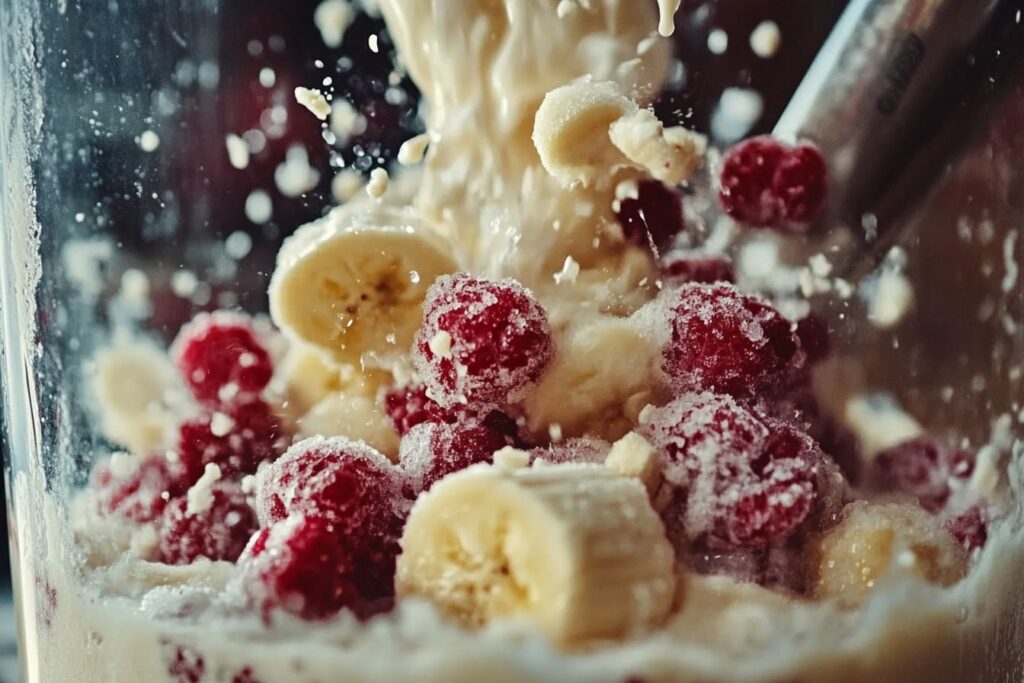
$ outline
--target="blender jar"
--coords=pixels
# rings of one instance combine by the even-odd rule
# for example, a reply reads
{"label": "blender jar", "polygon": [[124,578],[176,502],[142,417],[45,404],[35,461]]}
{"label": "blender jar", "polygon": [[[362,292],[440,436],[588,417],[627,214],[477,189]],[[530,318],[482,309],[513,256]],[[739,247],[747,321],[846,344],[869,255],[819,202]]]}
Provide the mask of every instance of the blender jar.
{"label": "blender jar", "polygon": [[[1018,463],[1021,449],[1024,288],[1017,267],[1022,250],[1024,166],[1024,78],[1016,74],[997,97],[962,105],[993,108],[991,119],[904,220],[909,227],[896,250],[839,304],[830,292],[814,291],[813,306],[833,331],[831,356],[817,378],[822,406],[846,424],[821,437],[855,485],[862,471],[843,459],[859,424],[905,436],[925,431],[963,451],[984,452],[1010,503],[964,582],[942,597],[916,583],[900,584],[897,598],[869,602],[860,616],[818,620],[786,613],[787,661],[743,656],[715,644],[730,633],[724,620],[763,619],[771,599],[758,594],[745,618],[738,597],[708,605],[708,633],[684,619],[677,628],[680,646],[641,640],[565,651],[521,634],[491,633],[481,646],[420,603],[364,623],[346,612],[328,625],[293,619],[270,623],[241,603],[218,604],[234,580],[230,563],[129,561],[122,557],[155,542],[143,536],[82,543],[80,493],[128,464],[113,452],[164,448],[163,436],[141,408],[155,398],[151,384],[180,328],[201,311],[245,311],[265,330],[268,288],[283,239],[352,196],[347,186],[394,160],[402,143],[425,129],[413,78],[393,64],[395,47],[373,2],[362,2],[335,46],[316,2],[92,2],[76,0],[0,0],[0,218],[4,232],[0,264],[6,475],[13,571],[24,681],[249,681],[394,680],[399,676],[430,680],[1010,681],[1024,676],[1024,572]],[[842,3],[804,3],[805,18],[766,2],[726,10],[713,3],[686,3],[677,21],[679,62],[656,110],[666,123],[696,125],[720,148],[770,126],[816,48],[788,34],[806,28],[823,36]],[[749,285],[770,281],[764,265],[807,256],[806,245],[780,249],[765,231],[740,236],[709,202],[692,201],[690,240],[734,238],[733,255]],[[765,88],[763,115],[740,125],[721,115],[720,86],[750,87],[745,36],[773,14],[784,30],[777,72],[755,60],[753,88]],[[354,104],[346,140],[294,102],[297,86],[316,87]],[[717,30],[734,22],[732,47],[723,55]],[[278,362],[287,351],[270,331],[269,354]],[[121,412],[101,409],[98,391]],[[390,193],[406,192],[396,176]]]}

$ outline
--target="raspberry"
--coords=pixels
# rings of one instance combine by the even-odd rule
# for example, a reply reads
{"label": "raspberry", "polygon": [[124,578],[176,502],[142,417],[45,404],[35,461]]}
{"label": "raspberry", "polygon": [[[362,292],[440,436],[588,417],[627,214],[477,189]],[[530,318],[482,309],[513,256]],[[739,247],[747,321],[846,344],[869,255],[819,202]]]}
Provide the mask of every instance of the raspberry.
{"label": "raspberry", "polygon": [[400,450],[400,464],[410,476],[413,496],[430,489],[436,482],[448,475],[477,463],[491,462],[494,452],[514,443],[506,434],[479,424],[465,424],[453,425],[442,423],[426,423],[415,426],[403,439]]}
{"label": "raspberry", "polygon": [[245,667],[231,678],[231,683],[261,683],[259,679],[254,674],[251,667]]}
{"label": "raspberry", "polygon": [[661,454],[665,478],[678,492],[666,514],[677,519],[666,522],[670,528],[680,528],[690,540],[706,538],[718,545],[752,548],[763,547],[792,535],[809,516],[823,486],[824,456],[811,438],[787,425],[755,415],[730,397],[706,393],[686,395],[655,411],[642,431]]}
{"label": "raspberry", "polygon": [[344,532],[333,523],[323,518],[292,515],[255,535],[239,561],[242,584],[249,599],[269,618],[269,612],[276,608],[306,620],[325,620],[347,607],[362,615],[368,609],[367,598],[357,585],[357,559],[353,547],[346,543]]}
{"label": "raspberry", "polygon": [[218,409],[207,409],[198,416],[184,422],[179,429],[179,457],[189,477],[189,483],[194,483],[202,473],[207,464],[218,464],[224,477],[254,473],[261,462],[275,459],[282,451],[286,440],[285,432],[280,420],[263,400],[252,397],[245,398],[222,406]]}
{"label": "raspberry", "polygon": [[662,367],[678,388],[685,391],[711,390],[741,396],[758,394],[791,381],[804,359],[791,324],[769,304],[759,298],[741,294],[734,286],[727,284],[712,285],[692,283],[683,286],[674,296],[671,325],[671,340],[664,350]]}
{"label": "raspberry", "polygon": [[131,522],[142,524],[150,522],[160,517],[170,499],[184,494],[189,484],[178,465],[161,456],[152,456],[140,460],[129,474],[121,478],[114,476],[109,465],[105,463],[98,466],[93,475],[93,485],[101,514],[113,514]]}
{"label": "raspberry", "polygon": [[946,521],[945,528],[966,551],[972,552],[985,546],[988,537],[989,515],[981,506],[975,505],[958,515]]}
{"label": "raspberry", "polygon": [[617,217],[627,240],[638,245],[649,245],[656,252],[670,247],[675,237],[685,229],[682,196],[659,181],[651,180],[644,180],[638,183],[636,198],[627,198],[620,201]]}
{"label": "raspberry", "polygon": [[937,512],[945,506],[952,492],[951,482],[955,480],[965,480],[970,477],[974,466],[974,456],[969,452],[951,451],[931,437],[921,436],[898,444],[877,454],[872,462],[874,484],[882,489],[900,491],[915,497],[926,510]]}
{"label": "raspberry", "polygon": [[328,439],[316,437],[298,442],[283,456],[260,473],[257,479],[256,502],[257,515],[262,525],[268,526],[295,514],[318,518],[329,524],[353,564],[345,576],[354,582],[364,599],[384,600],[392,596],[395,562],[399,549],[398,542],[408,509],[408,500],[404,495],[405,475],[384,456],[367,445],[340,437]]}
{"label": "raspberry", "polygon": [[518,425],[512,417],[502,411],[488,410],[482,419],[478,410],[459,404],[444,409],[426,395],[426,390],[423,386],[394,387],[384,394],[384,409],[398,433],[404,437],[414,426],[427,422],[451,424],[482,424],[507,436],[518,444],[523,442],[520,438]]}
{"label": "raspberry", "polygon": [[175,683],[198,683],[203,680],[205,669],[204,659],[192,649],[182,646],[176,646],[165,640],[162,644],[168,672]]}
{"label": "raspberry", "polygon": [[804,144],[791,149],[767,135],[741,142],[729,150],[725,157],[720,175],[719,197],[725,212],[737,221],[755,227],[777,228],[785,226],[798,229],[814,221],[824,205],[827,193],[827,165],[816,147]]}
{"label": "raspberry", "polygon": [[183,497],[172,500],[164,511],[159,531],[159,546],[161,562],[171,564],[188,564],[200,557],[233,562],[239,557],[251,536],[258,528],[255,512],[247,502],[240,485],[234,482],[223,481],[214,485],[211,490],[212,502],[207,509],[189,512],[189,499]]}
{"label": "raspberry", "polygon": [[831,348],[830,332],[827,323],[818,315],[811,313],[798,321],[796,327],[796,334],[800,341],[800,344],[806,355],[808,363],[817,363],[829,355]]}
{"label": "raspberry", "polygon": [[466,274],[439,277],[429,290],[424,305],[424,321],[413,346],[413,361],[433,399],[443,407],[463,402],[476,407],[509,403],[519,397],[531,383],[538,379],[554,354],[551,332],[545,311],[527,290],[513,280],[491,281],[475,278]]}
{"label": "raspberry", "polygon": [[248,317],[240,314],[218,312],[211,314],[199,314],[180,331],[172,347],[172,353],[178,368],[196,399],[202,402],[219,402],[221,390],[232,383],[241,393],[258,393],[269,383],[273,372],[270,354],[258,338]]}
{"label": "raspberry", "polygon": [[662,279],[670,286],[680,286],[687,283],[694,282],[701,283],[734,282],[735,276],[732,261],[726,256],[694,251],[674,251],[664,255],[659,261],[659,267]]}

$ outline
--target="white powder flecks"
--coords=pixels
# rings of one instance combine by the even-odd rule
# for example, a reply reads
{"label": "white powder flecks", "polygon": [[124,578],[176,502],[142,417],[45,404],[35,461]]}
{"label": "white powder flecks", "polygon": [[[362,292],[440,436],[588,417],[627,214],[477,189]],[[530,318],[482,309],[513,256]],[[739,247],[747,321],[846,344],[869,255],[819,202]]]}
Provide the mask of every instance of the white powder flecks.
{"label": "white powder flecks", "polygon": [[561,441],[563,437],[563,431],[561,425],[557,423],[551,423],[548,428],[548,433],[549,437],[552,441],[556,443]]}
{"label": "white powder flecks", "polygon": [[379,39],[377,34],[371,34],[368,38],[368,46],[371,52],[375,53],[379,53]]}
{"label": "white powder flecks", "polygon": [[452,352],[452,336],[446,331],[440,330],[428,341],[428,346],[432,353],[437,356],[444,359],[449,360],[453,359]]}
{"label": "white powder flecks", "polygon": [[250,150],[248,145],[243,138],[235,134],[231,133],[226,136],[225,141],[228,154],[229,163],[236,169],[241,170],[247,168],[250,162]]}
{"label": "white powder flecks", "polygon": [[241,260],[250,253],[253,244],[251,236],[247,233],[242,231],[234,231],[224,241],[225,253],[231,258],[235,260]]}
{"label": "white powder flecks", "polygon": [[341,46],[346,32],[354,20],[355,13],[348,0],[325,0],[317,6],[314,15],[314,21],[326,46],[330,48],[337,48]]}
{"label": "white powder flecks", "polygon": [[155,132],[151,130],[146,130],[138,137],[138,143],[141,150],[147,153],[153,153],[159,146],[161,141],[159,135]]}
{"label": "white powder flecks", "polygon": [[343,99],[336,99],[331,103],[330,124],[331,130],[341,143],[354,136],[362,133],[366,130],[367,122],[365,117],[355,109],[351,103]]}
{"label": "white powder flecks", "polygon": [[114,254],[114,248],[110,242],[99,240],[71,239],[66,242],[62,250],[62,258],[65,276],[69,282],[76,288],[82,297],[88,300],[95,299],[103,289],[103,270]]}
{"label": "white powder flecks", "polygon": [[310,166],[308,154],[305,148],[300,145],[293,145],[287,151],[285,161],[276,168],[274,175],[275,183],[279,191],[287,197],[298,197],[314,189],[320,180],[320,173]]}
{"label": "white powder flecks", "polygon": [[234,427],[235,423],[229,416],[222,412],[217,411],[212,415],[210,423],[210,430],[213,435],[219,438],[228,435]]}
{"label": "white powder flecks", "polygon": [[553,278],[556,284],[561,284],[564,282],[570,282],[575,283],[580,272],[580,265],[571,256],[567,256],[560,272],[554,274]]}
{"label": "white powder flecks", "polygon": [[761,22],[750,35],[750,45],[753,52],[759,57],[768,59],[776,55],[781,45],[782,37],[781,32],[777,24],[769,20]]}
{"label": "white powder flecks", "polygon": [[746,136],[762,116],[764,108],[764,102],[762,96],[757,92],[748,88],[731,87],[724,90],[712,114],[711,127],[711,134],[715,139],[727,144],[737,141]]}
{"label": "white powder flecks", "polygon": [[374,168],[370,175],[370,179],[366,186],[367,193],[371,198],[378,199],[382,197],[388,189],[389,179],[387,171],[382,168]]}
{"label": "white powder flecks", "polygon": [[242,493],[246,495],[251,495],[256,492],[257,480],[256,475],[251,475],[251,474],[243,477],[240,483],[241,487]]}
{"label": "white powder flecks", "polygon": [[567,16],[578,8],[578,6],[574,0],[560,0],[560,1],[556,9],[556,16],[559,18],[563,18]]}
{"label": "white powder flecks", "polygon": [[326,121],[332,110],[331,105],[320,90],[301,87],[295,87],[294,93],[296,101],[316,116],[320,121]]}
{"label": "white powder flecks", "polygon": [[222,474],[218,465],[211,463],[206,466],[203,474],[187,492],[187,501],[186,514],[191,515],[200,514],[209,510],[214,503],[213,487],[221,478]]}
{"label": "white powder flecks", "polygon": [[181,298],[190,298],[196,290],[198,285],[198,279],[194,273],[189,270],[184,269],[180,269],[171,276],[171,289],[174,294]]}
{"label": "white powder flecks", "polygon": [[356,171],[347,168],[339,171],[332,180],[332,194],[334,199],[339,203],[343,203],[348,201],[364,188],[364,180],[362,175]]}
{"label": "white powder flecks", "polygon": [[729,38],[728,34],[723,29],[717,28],[709,32],[707,40],[707,46],[709,51],[713,54],[718,55],[722,55],[728,50]]}
{"label": "white powder flecks", "polygon": [[425,133],[413,137],[405,141],[400,148],[397,157],[398,162],[403,165],[408,166],[418,164],[423,160],[426,149],[429,143],[429,136]]}
{"label": "white powder flecks", "polygon": [[273,211],[273,203],[271,198],[267,192],[258,189],[252,191],[246,199],[244,210],[247,218],[253,223],[259,225],[267,223],[272,217]]}
{"label": "white powder flecks", "polygon": [[674,33],[674,18],[682,0],[658,0],[659,16],[660,14],[658,31],[661,36],[668,37]]}
{"label": "white powder flecks", "polygon": [[894,270],[884,270],[872,283],[867,296],[868,310],[868,319],[877,327],[883,329],[891,328],[900,322],[913,305],[914,297],[913,287],[903,274]]}
{"label": "white powder flecks", "polygon": [[1010,293],[1017,283],[1019,276],[1019,268],[1015,256],[1015,250],[1018,234],[1018,230],[1010,230],[1004,238],[1003,247],[1003,253],[1005,273],[1002,283],[1002,290],[1006,293]]}
{"label": "white powder flecks", "polygon": [[262,87],[269,89],[273,88],[276,83],[276,73],[272,68],[266,67],[262,67],[259,73],[258,79]]}
{"label": "white powder flecks", "polygon": [[131,268],[124,271],[121,278],[120,294],[127,300],[136,303],[143,303],[147,301],[150,293],[150,284],[148,276],[141,270]]}

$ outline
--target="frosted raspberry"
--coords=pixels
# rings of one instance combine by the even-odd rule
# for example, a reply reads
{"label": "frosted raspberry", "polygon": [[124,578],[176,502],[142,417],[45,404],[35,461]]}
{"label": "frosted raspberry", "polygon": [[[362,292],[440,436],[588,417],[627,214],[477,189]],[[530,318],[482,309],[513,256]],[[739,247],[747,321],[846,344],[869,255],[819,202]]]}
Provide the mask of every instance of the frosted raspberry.
{"label": "frosted raspberry", "polygon": [[831,350],[830,332],[827,323],[818,315],[811,313],[798,321],[796,327],[796,334],[800,341],[801,347],[805,353],[809,363],[816,363],[827,357]]}
{"label": "frosted raspberry", "polygon": [[357,583],[357,566],[360,561],[355,550],[347,541],[344,531],[326,519],[293,515],[256,534],[238,562],[245,592],[254,605],[268,618],[272,609],[278,609],[307,620],[328,619],[346,607],[361,614],[367,611],[370,597],[364,594]]}
{"label": "frosted raspberry", "polygon": [[206,509],[189,511],[189,502],[187,496],[172,500],[164,511],[159,530],[160,561],[170,564],[188,564],[200,557],[235,562],[258,527],[255,512],[247,502],[239,484],[223,480],[211,487],[212,503]]}
{"label": "frosted raspberry", "polygon": [[872,475],[875,485],[883,489],[901,491],[917,498],[923,508],[935,513],[945,506],[952,492],[951,483],[955,480],[965,481],[970,477],[974,467],[974,456],[970,453],[948,449],[930,436],[921,436],[898,444],[877,454],[872,462]]}
{"label": "frosted raspberry", "polygon": [[448,475],[477,463],[492,461],[494,452],[514,443],[506,434],[479,424],[422,423],[413,428],[402,440],[399,457],[401,466],[409,475],[413,496],[430,489],[436,482]]}
{"label": "frosted raspberry", "polygon": [[180,372],[196,398],[202,402],[218,402],[221,390],[233,383],[241,393],[258,393],[269,383],[273,372],[270,354],[255,334],[250,318],[241,314],[218,312],[213,314],[199,314],[180,331],[172,347],[172,355]]}
{"label": "frosted raspberry", "polygon": [[827,194],[827,166],[819,151],[814,146],[804,144],[791,149],[767,135],[741,142],[729,150],[725,157],[720,175],[719,197],[725,212],[736,220],[753,227],[778,227],[801,228],[812,222],[822,210]]}
{"label": "frosted raspberry", "polygon": [[755,395],[788,383],[803,364],[804,357],[791,324],[768,303],[759,298],[742,294],[730,284],[711,285],[692,283],[683,286],[674,296],[671,312],[671,338],[663,353],[663,369],[679,389],[692,391],[711,390],[740,396]]}
{"label": "frosted raspberry", "polygon": [[659,181],[645,180],[638,183],[636,198],[627,198],[620,201],[617,217],[627,240],[641,246],[651,246],[656,250],[663,250],[670,247],[675,237],[685,229],[682,196]]}
{"label": "frosted raspberry", "polygon": [[762,547],[792,535],[808,518],[823,486],[824,456],[812,439],[789,426],[754,414],[730,397],[706,393],[686,395],[653,412],[641,430],[661,454],[665,478],[678,492],[666,514],[676,519],[666,521],[669,528],[681,528],[689,540],[705,538],[732,547]]}
{"label": "frosted raspberry", "polygon": [[129,521],[141,524],[160,518],[169,500],[185,493],[189,484],[180,467],[163,456],[153,456],[142,459],[129,475],[119,478],[114,475],[107,464],[99,465],[94,472],[92,482],[100,513],[118,515]]}
{"label": "frosted raspberry", "polygon": [[662,279],[668,286],[679,286],[692,282],[701,283],[734,282],[735,276],[732,261],[726,256],[696,251],[674,251],[664,255],[659,261],[659,267]]}
{"label": "frosted raspberry", "polygon": [[492,281],[475,278],[466,274],[439,277],[429,291],[424,306],[424,320],[413,347],[413,364],[423,378],[432,398],[443,407],[462,402],[475,406],[506,404],[516,400],[532,382],[538,379],[553,355],[552,336],[545,311],[527,290],[513,280]]}
{"label": "frosted raspberry", "polygon": [[198,416],[185,421],[180,427],[178,449],[180,459],[192,484],[198,479],[207,464],[219,465],[224,477],[254,473],[261,462],[275,459],[283,450],[287,439],[283,425],[267,403],[258,398],[248,397],[219,407],[206,409]]}
{"label": "frosted raspberry", "polygon": [[979,505],[975,505],[956,516],[946,521],[945,528],[969,553],[984,547],[988,538],[988,530],[990,522],[988,513]]}
{"label": "frosted raspberry", "polygon": [[404,493],[408,477],[384,456],[366,444],[339,437],[329,439],[314,437],[297,443],[283,456],[263,470],[257,478],[256,499],[257,515],[262,525],[268,526],[290,515],[317,517],[329,523],[354,564],[346,576],[356,582],[361,594],[367,598],[383,599],[391,596],[396,559],[399,549],[398,542],[409,505]]}
{"label": "frosted raspberry", "polygon": [[520,431],[515,419],[502,411],[486,408],[482,418],[479,411],[471,407],[460,404],[444,408],[428,397],[424,386],[393,387],[384,394],[384,409],[399,435],[405,435],[416,425],[428,422],[451,424],[482,424],[509,437],[521,445]]}

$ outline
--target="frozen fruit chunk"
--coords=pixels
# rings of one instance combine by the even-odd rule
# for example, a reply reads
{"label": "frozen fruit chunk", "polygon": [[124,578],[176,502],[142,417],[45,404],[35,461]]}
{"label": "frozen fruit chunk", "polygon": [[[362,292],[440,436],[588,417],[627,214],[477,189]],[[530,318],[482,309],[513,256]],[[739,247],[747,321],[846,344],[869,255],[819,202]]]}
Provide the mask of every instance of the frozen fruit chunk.
{"label": "frozen fruit chunk", "polygon": [[921,436],[900,443],[878,453],[872,461],[872,477],[874,485],[885,490],[897,490],[916,497],[923,507],[932,512],[936,512],[945,506],[950,497],[953,483],[969,480],[974,468],[974,455],[965,451],[956,451],[945,447],[932,437]]}
{"label": "frozen fruit chunk", "polygon": [[385,456],[366,444],[341,437],[311,437],[296,443],[281,457],[261,471],[257,478],[256,495],[256,509],[261,525],[267,526],[292,514],[322,517],[353,533],[381,533],[394,515],[402,515],[401,487],[402,473]]}
{"label": "frozen fruit chunk", "polygon": [[467,423],[461,424],[431,423],[416,425],[403,439],[400,451],[400,464],[409,476],[413,495],[428,490],[438,481],[448,475],[477,463],[492,461],[494,452],[514,443],[506,434],[481,424]]}
{"label": "frozen fruit chunk", "polygon": [[100,513],[116,515],[135,523],[146,523],[159,518],[170,499],[184,494],[189,483],[179,465],[162,456],[152,456],[139,460],[129,472],[117,477],[108,464],[104,463],[97,467],[93,475],[93,485]]}
{"label": "frozen fruit chunk", "polygon": [[650,246],[657,250],[663,250],[670,247],[675,237],[685,229],[682,198],[680,194],[657,180],[643,180],[638,183],[636,197],[628,197],[620,201],[616,215],[627,240],[640,246]]}
{"label": "frozen fruit chunk", "polygon": [[791,323],[769,304],[760,298],[743,294],[730,284],[705,284],[691,283],[684,286],[671,296],[671,338],[664,349],[662,368],[678,389],[685,391],[711,390],[741,396],[758,394],[789,382],[804,363],[804,357]]}
{"label": "frozen fruit chunk", "polygon": [[719,178],[719,198],[726,213],[739,222],[755,227],[800,229],[815,220],[823,207],[827,194],[827,166],[820,152],[813,146],[806,144],[791,148],[768,136],[761,136],[736,144],[726,154]]}
{"label": "frozen fruit chunk", "polygon": [[664,478],[675,489],[671,504],[665,509],[667,527],[679,530],[690,540],[710,539],[713,543],[729,547],[762,547],[792,535],[809,517],[816,503],[831,498],[831,494],[822,496],[822,489],[833,485],[833,471],[825,464],[825,456],[811,438],[788,425],[756,415],[728,396],[706,393],[686,395],[648,414],[640,431],[660,453]]}
{"label": "frozen fruit chunk", "polygon": [[988,531],[990,523],[989,514],[981,505],[974,505],[963,512],[945,521],[944,527],[966,551],[972,552],[981,548],[986,544],[988,537]]}
{"label": "frozen fruit chunk", "polygon": [[679,286],[692,282],[710,284],[720,282],[734,282],[735,276],[732,260],[725,256],[698,251],[680,251],[667,252],[659,261],[659,268],[663,281],[670,286]]}
{"label": "frozen fruit chunk", "polygon": [[259,393],[269,382],[273,373],[270,354],[258,338],[248,317],[241,314],[217,312],[212,314],[200,314],[181,330],[172,347],[172,355],[179,370],[195,397],[202,402],[219,402],[222,390],[233,390],[227,385],[234,385],[233,393]]}
{"label": "frozen fruit chunk", "polygon": [[239,557],[253,533],[258,527],[255,512],[248,503],[240,485],[234,482],[224,481],[213,484],[209,504],[199,510],[187,496],[172,500],[164,510],[159,530],[160,561],[170,564],[188,564],[200,557],[233,562]]}
{"label": "frozen fruit chunk", "polygon": [[348,543],[344,533],[335,523],[322,518],[293,515],[256,534],[238,562],[243,585],[249,600],[269,618],[270,611],[278,609],[307,620],[318,620],[330,618],[346,607],[360,613],[366,608],[366,597],[358,587],[356,577],[359,560],[356,548]]}
{"label": "frozen fruit chunk", "polygon": [[964,575],[966,568],[965,554],[934,517],[914,504],[879,504],[856,502],[847,506],[843,521],[809,548],[811,563],[818,570],[814,592],[818,598],[830,598],[845,606],[855,606],[864,601],[886,574],[891,572],[910,574],[929,582],[944,586],[952,585]]}
{"label": "frozen fruit chunk", "polygon": [[505,404],[516,400],[541,374],[553,356],[552,336],[546,313],[530,292],[513,280],[492,281],[476,278],[466,274],[439,277],[429,290],[424,306],[424,319],[413,346],[413,364],[422,377],[431,397],[442,407],[464,402],[475,406]]}
{"label": "frozen fruit chunk", "polygon": [[418,424],[429,422],[451,424],[481,424],[503,434],[518,443],[522,442],[516,420],[502,411],[486,408],[483,417],[472,407],[459,404],[444,408],[428,397],[424,386],[420,386],[392,387],[384,395],[384,409],[398,433],[403,436]]}
{"label": "frozen fruit chunk", "polygon": [[178,449],[179,457],[189,478],[189,484],[194,483],[208,464],[218,464],[224,477],[254,473],[261,462],[272,460],[283,451],[287,438],[283,425],[266,402],[255,397],[246,397],[215,408],[205,409],[201,414],[186,421],[180,427]]}

